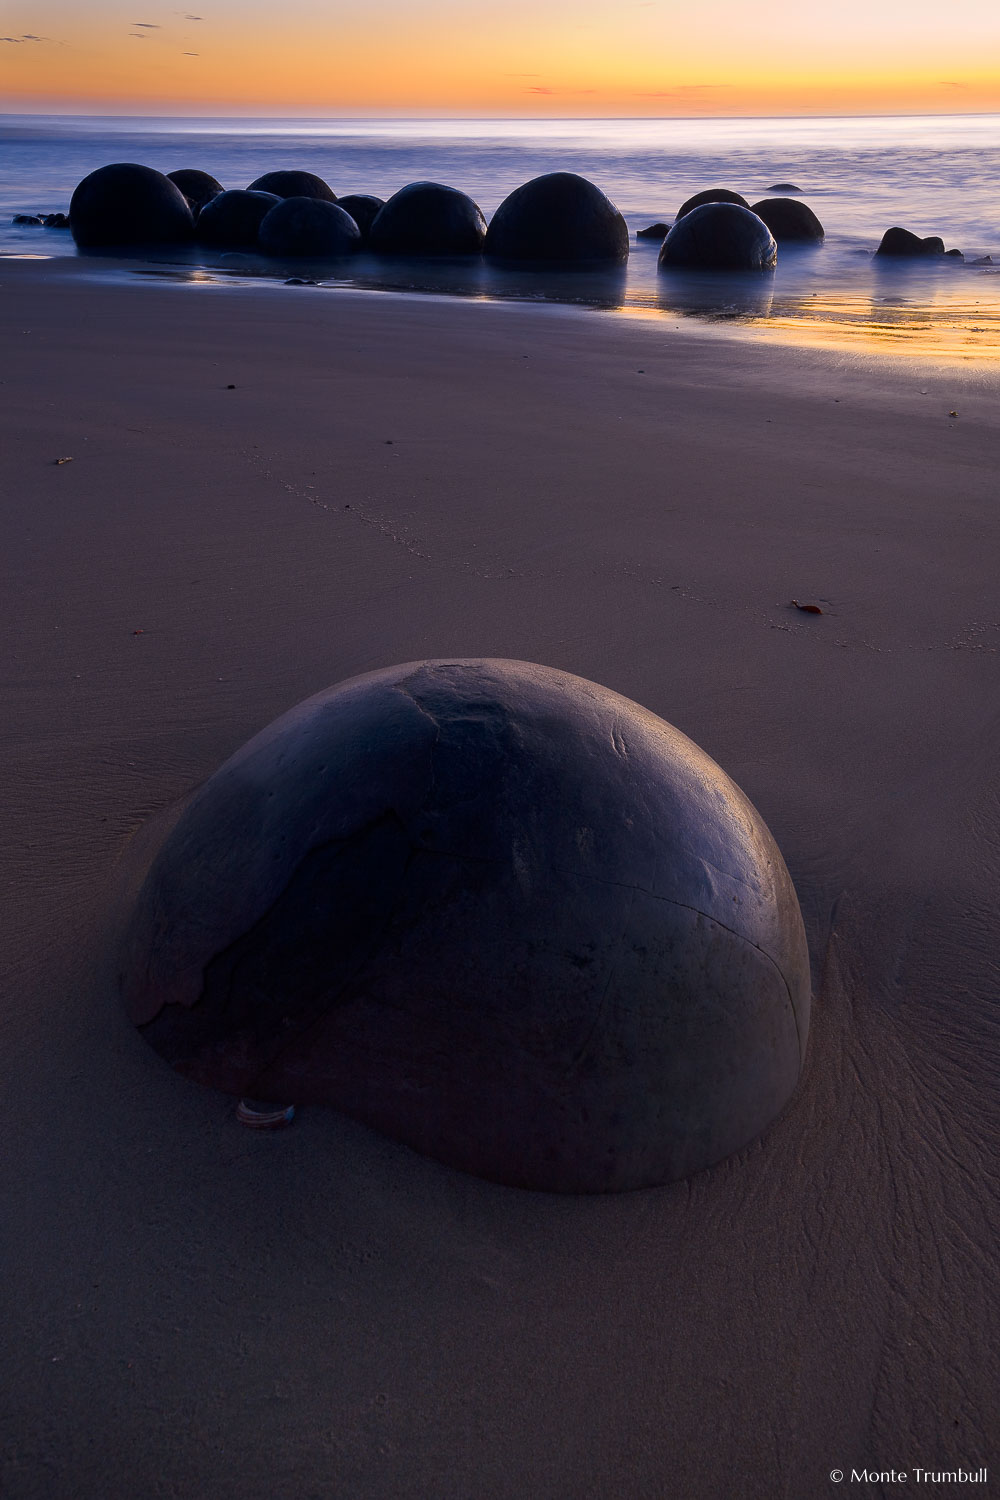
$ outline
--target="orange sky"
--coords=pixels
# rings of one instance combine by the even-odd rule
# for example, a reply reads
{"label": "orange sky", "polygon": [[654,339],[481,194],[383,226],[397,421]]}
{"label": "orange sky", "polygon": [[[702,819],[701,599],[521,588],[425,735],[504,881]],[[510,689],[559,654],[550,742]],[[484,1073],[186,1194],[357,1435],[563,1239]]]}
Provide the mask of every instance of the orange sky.
{"label": "orange sky", "polygon": [[0,49],[0,93],[4,109],[150,113],[397,113],[598,116],[956,112],[1000,110],[1000,26],[993,0],[969,0],[947,10],[940,0],[841,0],[836,11],[801,0],[684,0],[440,0],[194,0],[192,7],[131,0],[6,0]]}

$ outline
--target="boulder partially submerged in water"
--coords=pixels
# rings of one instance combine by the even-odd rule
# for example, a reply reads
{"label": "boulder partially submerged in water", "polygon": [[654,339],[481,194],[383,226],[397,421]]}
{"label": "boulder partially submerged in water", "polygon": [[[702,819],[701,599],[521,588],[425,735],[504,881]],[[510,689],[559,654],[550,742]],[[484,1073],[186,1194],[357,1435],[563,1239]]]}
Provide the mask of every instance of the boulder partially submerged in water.
{"label": "boulder partially submerged in water", "polygon": [[225,191],[207,202],[198,217],[196,231],[199,242],[214,247],[225,249],[251,248],[257,244],[260,226],[267,214],[282,201],[277,195],[261,191],[233,189]]}
{"label": "boulder partially submerged in water", "polygon": [[751,210],[732,203],[714,202],[697,207],[678,219],[662,244],[658,259],[658,269],[678,267],[726,270],[769,270],[775,266],[777,257],[776,242],[766,224]]}
{"label": "boulder partially submerged in water", "polygon": [[737,192],[724,188],[714,188],[700,191],[692,196],[683,203],[677,212],[675,222],[696,208],[708,203],[728,203],[744,207],[749,207],[748,200]]}
{"label": "boulder partially submerged in water", "polygon": [[464,256],[481,254],[486,231],[486,221],[479,207],[470,196],[459,190],[439,183],[421,181],[409,184],[390,197],[373,220],[369,234],[370,249],[377,254],[413,256]]}
{"label": "boulder partially submerged in water", "polygon": [[385,204],[385,200],[373,195],[363,194],[349,194],[337,199],[338,205],[351,215],[358,227],[363,243],[367,243],[374,220]]}
{"label": "boulder partially submerged in water", "polygon": [[897,226],[889,229],[885,232],[875,254],[884,256],[909,257],[942,256],[945,252],[944,240],[937,236],[921,237],[906,229]]}
{"label": "boulder partially submerged in water", "polygon": [[95,170],[80,182],[72,195],[69,217],[74,240],[83,248],[169,244],[191,240],[195,221],[189,205],[180,189],[162,173],[143,165],[117,162]]}
{"label": "boulder partially submerged in water", "polygon": [[252,1099],[328,1104],[443,1162],[508,1184],[555,1191],[592,1192],[642,1187],[683,1177],[743,1147],[771,1122],[787,1101],[799,1075],[809,1023],[809,965],[799,905],[781,855],[756,810],[716,764],[684,735],[638,705],[592,682],[530,663],[481,659],[416,662],[353,678],[303,703],[258,735],[197,790],[159,849],[140,891],[124,944],[121,983],[128,1012],[154,1047],[188,1078]]}
{"label": "boulder partially submerged in water", "polygon": [[825,237],[825,231],[816,214],[801,200],[779,197],[759,201],[751,206],[751,210],[765,223],[777,242],[821,242]]}
{"label": "boulder partially submerged in water", "polygon": [[486,238],[486,254],[499,260],[543,263],[547,265],[582,263],[620,264],[627,260],[630,245],[629,232],[624,217],[605,193],[592,182],[572,172],[555,172],[533,179],[513,191],[500,205],[490,223]]}
{"label": "boulder partially submerged in water", "polygon": [[212,175],[198,169],[180,169],[165,175],[181,190],[188,202],[195,219],[206,203],[224,191],[223,185]]}
{"label": "boulder partially submerged in water", "polygon": [[321,199],[305,197],[290,197],[279,201],[270,210],[260,224],[258,243],[264,253],[276,256],[302,256],[335,257],[357,253],[361,245],[360,230],[352,217],[338,205]]}
{"label": "boulder partially submerged in water", "polygon": [[656,223],[636,231],[636,239],[661,241],[667,234],[671,226],[664,222],[656,222]]}
{"label": "boulder partially submerged in water", "polygon": [[337,202],[336,195],[326,182],[318,176],[309,172],[300,170],[275,170],[262,175],[249,185],[249,191],[259,191],[271,193],[279,197],[311,197],[332,202]]}

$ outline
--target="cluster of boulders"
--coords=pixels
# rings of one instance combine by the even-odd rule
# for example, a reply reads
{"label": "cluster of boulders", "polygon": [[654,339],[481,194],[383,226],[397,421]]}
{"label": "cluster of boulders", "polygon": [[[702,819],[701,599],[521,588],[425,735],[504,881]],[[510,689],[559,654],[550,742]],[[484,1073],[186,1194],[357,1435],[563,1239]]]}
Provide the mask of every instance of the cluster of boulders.
{"label": "cluster of boulders", "polygon": [[557,172],[533,180],[514,191],[498,209],[490,226],[475,200],[455,188],[430,181],[410,183],[387,200],[360,193],[339,198],[323,179],[302,170],[265,173],[245,189],[227,190],[207,173],[188,169],[165,175],[136,164],[113,164],[94,171],[77,186],[70,205],[70,220],[76,243],[85,249],[196,242],[220,249],[256,249],[273,256],[338,257],[366,249],[378,255],[467,257],[486,254],[500,261],[554,263],[624,263],[629,251],[629,232],[622,214],[598,187],[576,174]]}
{"label": "cluster of boulders", "polygon": [[[137,164],[112,164],[90,174],[77,186],[67,215],[16,215],[13,223],[71,228],[78,246],[89,249],[195,242],[220,250],[256,250],[273,257],[343,257],[364,249],[383,256],[450,257],[488,256],[496,262],[554,267],[561,265],[622,265],[629,255],[629,232],[622,214],[598,186],[575,173],[551,172],[521,185],[504,200],[489,223],[472,197],[452,187],[432,182],[412,182],[386,200],[367,194],[336,195],[324,179],[304,170],[269,171],[244,189],[226,189],[212,175],[193,168],[165,174]],[[795,184],[781,182],[767,191],[783,194],[752,203],[730,188],[710,188],[695,194],[679,206],[673,226],[661,221],[637,231],[637,239],[660,242],[658,269],[769,270],[775,266],[779,244],[821,244],[825,228],[806,203],[784,194],[802,192]],[[894,257],[962,256],[935,236],[923,238],[896,226],[886,232],[875,254]]]}

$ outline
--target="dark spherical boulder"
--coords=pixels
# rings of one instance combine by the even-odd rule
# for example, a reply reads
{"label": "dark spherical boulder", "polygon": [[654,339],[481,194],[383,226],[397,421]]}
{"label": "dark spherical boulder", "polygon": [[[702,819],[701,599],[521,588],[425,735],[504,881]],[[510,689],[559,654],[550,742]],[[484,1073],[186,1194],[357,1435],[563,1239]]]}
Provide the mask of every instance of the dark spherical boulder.
{"label": "dark spherical boulder", "polygon": [[386,201],[372,195],[360,194],[353,194],[338,198],[338,205],[351,215],[359,229],[363,242],[368,242],[372,224]]}
{"label": "dark spherical boulder", "polygon": [[680,219],[694,209],[703,205],[713,203],[728,203],[743,207],[749,207],[748,200],[741,195],[731,190],[723,188],[704,190],[694,195],[683,203],[677,212],[676,219]]}
{"label": "dark spherical boulder", "polygon": [[264,174],[249,185],[249,191],[264,191],[280,197],[310,197],[336,203],[337,197],[327,183],[315,174],[298,170],[276,170]]}
{"label": "dark spherical boulder", "polygon": [[182,242],[192,238],[194,222],[191,210],[181,190],[162,173],[138,164],[118,163],[97,169],[82,180],[73,193],[70,205],[70,226],[77,244],[85,248],[163,244]]}
{"label": "dark spherical boulder", "polygon": [[751,209],[766,225],[777,242],[819,242],[825,238],[824,228],[815,213],[804,203],[798,200],[783,197],[762,200],[752,205]]}
{"label": "dark spherical boulder", "polygon": [[222,184],[209,174],[198,169],[180,169],[167,174],[168,179],[175,183],[187,200],[196,219],[206,203],[224,191]]}
{"label": "dark spherical boulder", "polygon": [[304,197],[291,197],[280,200],[267,214],[260,226],[258,242],[263,253],[276,256],[340,256],[356,253],[361,247],[360,230],[352,217],[338,205],[321,199]]}
{"label": "dark spherical boulder", "polygon": [[501,204],[491,220],[486,238],[486,254],[500,260],[548,263],[625,263],[630,243],[628,227],[619,210],[596,185],[575,173],[555,172],[533,179],[513,191]]}
{"label": "dark spherical boulder", "polygon": [[370,248],[377,254],[419,256],[461,256],[482,254],[487,222],[477,204],[467,195],[459,190],[434,182],[415,182],[406,186],[390,197],[374,219],[369,234]]}
{"label": "dark spherical boulder", "polygon": [[780,852],[752,804],[707,755],[664,720],[601,686],[547,667],[502,660],[414,662],[349,680],[303,703],[256,736],[196,791],[165,838],[139,890],[121,951],[121,983],[128,1014],[163,1057],[189,1078],[253,1099],[330,1105],[443,1162],[507,1184],[583,1193],[636,1188],[684,1177],[745,1146],[776,1117],[796,1085],[806,1044],[810,999],[809,963],[799,906]]}
{"label": "dark spherical boulder", "polygon": [[199,213],[196,228],[197,239],[203,244],[224,249],[256,246],[261,223],[269,212],[283,200],[273,194],[259,191],[233,189],[225,191],[209,201]]}
{"label": "dark spherical boulder", "polygon": [[787,182],[780,182],[769,186],[768,191],[775,192],[789,193],[790,192],[799,193],[803,191],[800,187],[793,183]]}
{"label": "dark spherical boulder", "polygon": [[885,232],[875,254],[884,256],[905,257],[937,256],[944,254],[944,243],[941,238],[934,236],[921,238],[905,228],[893,227]]}
{"label": "dark spherical boulder", "polygon": [[678,219],[661,246],[658,259],[658,268],[682,267],[727,270],[768,270],[776,265],[777,245],[766,224],[749,209],[734,204],[717,202],[704,204]]}

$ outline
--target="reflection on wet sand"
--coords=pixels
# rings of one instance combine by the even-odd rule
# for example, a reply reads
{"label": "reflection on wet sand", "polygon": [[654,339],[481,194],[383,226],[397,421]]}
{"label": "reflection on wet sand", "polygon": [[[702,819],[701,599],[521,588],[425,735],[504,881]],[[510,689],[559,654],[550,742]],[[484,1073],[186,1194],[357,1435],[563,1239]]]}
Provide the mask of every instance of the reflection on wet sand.
{"label": "reflection on wet sand", "polygon": [[849,277],[836,273],[818,249],[784,256],[775,272],[656,271],[655,260],[639,250],[625,267],[555,269],[497,265],[477,257],[454,259],[378,258],[365,254],[338,260],[276,260],[249,251],[209,254],[195,249],[117,263],[115,270],[167,278],[189,284],[304,282],[331,291],[339,288],[484,300],[561,304],[656,321],[682,318],[710,332],[738,326],[751,336],[795,345],[961,361],[994,362],[1000,359],[1000,299],[993,293],[1000,268],[959,262],[888,265],[868,256]]}

